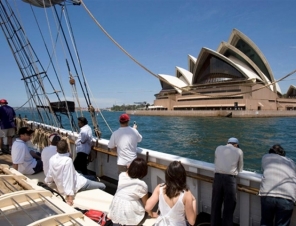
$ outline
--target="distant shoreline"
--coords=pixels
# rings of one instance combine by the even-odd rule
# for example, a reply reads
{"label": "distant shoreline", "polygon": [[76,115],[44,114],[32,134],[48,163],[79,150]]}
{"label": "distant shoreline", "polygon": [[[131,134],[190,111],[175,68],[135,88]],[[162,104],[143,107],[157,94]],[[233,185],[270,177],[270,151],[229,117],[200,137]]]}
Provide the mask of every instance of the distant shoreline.
{"label": "distant shoreline", "polygon": [[265,117],[263,118],[272,117],[296,117],[296,111],[286,111],[288,110],[283,111],[265,110],[258,111],[254,110],[205,110],[197,111],[187,110],[181,111],[159,110],[130,110],[126,111],[126,113],[131,115],[154,116],[180,116],[185,117],[183,116],[194,117],[222,117],[245,118],[260,118]]}

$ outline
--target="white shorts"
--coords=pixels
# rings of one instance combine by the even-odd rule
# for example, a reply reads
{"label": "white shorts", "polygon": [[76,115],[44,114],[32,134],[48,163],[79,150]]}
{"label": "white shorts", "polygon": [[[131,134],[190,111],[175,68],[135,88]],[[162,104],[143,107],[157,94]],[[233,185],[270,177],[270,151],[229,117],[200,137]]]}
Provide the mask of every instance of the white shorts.
{"label": "white shorts", "polygon": [[13,137],[15,134],[15,128],[10,128],[8,129],[3,129],[1,130],[4,134],[3,138],[4,137]]}

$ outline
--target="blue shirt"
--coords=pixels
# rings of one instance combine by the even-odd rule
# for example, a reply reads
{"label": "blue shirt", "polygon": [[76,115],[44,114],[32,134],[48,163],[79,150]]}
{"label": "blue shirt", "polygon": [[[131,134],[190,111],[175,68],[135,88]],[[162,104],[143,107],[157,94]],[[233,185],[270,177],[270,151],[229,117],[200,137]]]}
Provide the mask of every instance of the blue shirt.
{"label": "blue shirt", "polygon": [[14,109],[11,107],[7,105],[2,105],[0,108],[0,123],[1,129],[6,129],[15,128],[15,124],[14,119],[16,115]]}

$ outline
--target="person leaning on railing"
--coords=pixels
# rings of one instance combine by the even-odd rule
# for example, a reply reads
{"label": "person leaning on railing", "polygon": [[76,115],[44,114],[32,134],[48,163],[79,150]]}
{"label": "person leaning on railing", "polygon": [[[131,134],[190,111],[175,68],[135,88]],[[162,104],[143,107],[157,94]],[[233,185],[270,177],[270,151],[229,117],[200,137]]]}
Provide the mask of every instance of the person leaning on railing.
{"label": "person leaning on railing", "polygon": [[[216,148],[215,153],[215,174],[214,178],[212,194],[211,211],[211,226],[224,225],[228,226],[233,225],[233,216],[237,201],[236,191],[237,187],[236,175],[243,170],[243,153],[239,146],[239,142],[237,138],[232,137],[228,139],[227,145],[221,145]],[[221,220],[222,204],[223,206],[222,222]]]}
{"label": "person leaning on railing", "polygon": [[262,179],[260,187],[259,196],[261,196],[261,225],[281,225],[286,226],[290,224],[290,222],[294,207],[294,204],[296,200],[296,168],[295,164],[293,160],[285,157],[286,153],[283,148],[279,144],[275,144],[270,148],[269,153],[264,155],[262,158],[262,168],[263,172]]}

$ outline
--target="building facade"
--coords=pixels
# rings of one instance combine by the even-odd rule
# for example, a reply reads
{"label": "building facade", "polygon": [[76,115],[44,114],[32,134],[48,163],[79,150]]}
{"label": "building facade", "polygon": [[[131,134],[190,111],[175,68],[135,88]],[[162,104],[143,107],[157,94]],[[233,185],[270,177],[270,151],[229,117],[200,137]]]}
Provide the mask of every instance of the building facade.
{"label": "building facade", "polygon": [[296,87],[291,85],[287,93],[283,95],[279,86],[274,78],[272,71],[265,57],[258,47],[245,35],[236,29],[234,29],[231,34],[228,42],[222,42],[216,51],[206,48],[202,48],[197,58],[190,55],[188,57],[188,70],[176,66],[176,71],[175,76],[159,74],[160,83],[162,88],[160,92],[155,95],[154,105],[149,109],[166,110],[266,110],[296,110]]}

